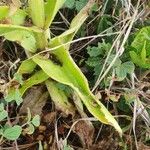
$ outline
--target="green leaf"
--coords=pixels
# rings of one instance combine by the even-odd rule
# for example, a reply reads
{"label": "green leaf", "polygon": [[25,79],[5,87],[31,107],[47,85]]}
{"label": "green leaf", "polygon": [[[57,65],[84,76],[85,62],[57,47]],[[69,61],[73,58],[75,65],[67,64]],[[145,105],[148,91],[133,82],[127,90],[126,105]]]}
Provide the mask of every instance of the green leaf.
{"label": "green leaf", "polygon": [[150,50],[149,52],[150,46],[150,26],[148,26],[143,28],[137,33],[137,34],[134,40],[131,45],[133,47],[138,51],[136,51],[138,55],[139,54],[140,54],[144,46],[144,45],[146,41],[146,45],[145,48],[147,51],[147,56],[150,56]]}
{"label": "green leaf", "polygon": [[30,13],[31,19],[32,17],[33,24],[40,28],[43,28],[44,27],[45,19],[45,15],[44,4],[44,0],[28,0],[29,7]]}
{"label": "green leaf", "polygon": [[129,54],[130,52],[130,56],[133,62],[137,65],[143,68],[150,68],[150,63],[146,62],[143,62],[141,57],[134,51],[130,51]]}
{"label": "green leaf", "polygon": [[16,102],[18,106],[22,103],[23,99],[22,99],[20,91],[17,89],[10,89],[8,94],[5,98],[5,99],[7,102],[11,102],[11,101],[15,100],[15,102]]}
{"label": "green leaf", "polygon": [[128,61],[124,63],[123,62],[122,66],[127,73],[132,74],[134,72],[135,68],[134,64],[130,61]]}
{"label": "green leaf", "polygon": [[41,70],[42,71],[38,71],[34,74],[28,79],[25,81],[24,82],[20,89],[19,90],[22,96],[24,94],[26,90],[34,85],[36,85],[45,81],[49,78],[49,76]]}
{"label": "green leaf", "polygon": [[91,47],[89,46],[87,47],[88,53],[90,56],[91,57],[95,57],[100,55],[101,53],[102,55],[102,52],[100,48],[98,47],[93,46]]}
{"label": "green leaf", "polygon": [[31,122],[34,126],[38,127],[40,124],[40,116],[39,115],[35,115]]}
{"label": "green leaf", "polygon": [[[117,58],[113,66],[116,67],[121,65],[121,60],[118,58]],[[111,64],[113,59],[114,59],[115,55],[113,54],[111,55],[110,56],[108,59],[107,63],[110,65]]]}
{"label": "green leaf", "polygon": [[[121,130],[119,126],[115,120],[108,111],[102,104],[99,100],[96,99],[90,91],[88,85],[87,80],[79,69],[74,62],[66,49],[62,46],[53,52],[61,63],[61,65],[55,63],[51,60],[47,59],[45,59],[41,56],[37,56],[33,58],[34,62],[36,62],[42,69],[47,75],[53,79],[59,82],[67,85],[71,87],[75,90],[86,106],[87,108],[96,118],[104,123],[112,125],[117,129],[120,134],[121,134]],[[53,43],[51,43],[51,47],[54,47],[60,45],[62,44],[58,41],[53,41]]]}
{"label": "green leaf", "polygon": [[4,36],[6,33],[11,32],[15,30],[19,31],[17,32],[23,32],[21,31],[26,32],[24,31],[29,32],[31,33],[29,34],[34,34],[32,33],[36,34],[39,33],[37,34],[41,34],[43,31],[40,29],[36,27],[27,27],[15,25],[5,24],[0,24],[0,36]]}
{"label": "green leaf", "polygon": [[21,126],[17,125],[15,125],[15,126],[7,128],[4,130],[3,135],[6,139],[10,140],[14,140],[18,139],[21,134],[22,130]]}
{"label": "green leaf", "polygon": [[88,1],[89,0],[80,0],[76,1],[76,5],[75,3],[76,7],[76,10],[79,11],[85,6]]}
{"label": "green leaf", "polygon": [[[88,17],[88,13],[87,13],[91,8],[94,4],[94,2],[90,2],[89,0],[89,3],[75,16],[70,25],[70,26],[69,30],[68,30],[60,35],[61,36],[56,37],[56,39],[54,38],[53,40],[60,40],[61,43],[66,43],[70,41],[72,41],[73,38],[79,29],[87,18]],[[65,46],[66,50],[69,50],[70,44],[68,44]]]}
{"label": "green leaf", "polygon": [[20,66],[17,72],[20,74],[28,74],[32,73],[37,65],[37,64],[32,61],[31,59],[26,59],[28,60],[23,61]]}
{"label": "green leaf", "polygon": [[142,64],[140,57],[140,56],[137,55],[135,51],[130,51],[130,56],[133,62],[138,65],[140,66],[140,64]]}
{"label": "green leaf", "polygon": [[87,80],[75,63],[71,57],[68,51],[69,46],[64,46],[61,44],[63,44],[72,40],[74,36],[74,35],[85,20],[87,17],[87,12],[91,7],[94,4],[89,2],[86,8],[83,8],[81,11],[73,21],[69,30],[64,33],[60,36],[51,40],[49,44],[49,48],[53,48],[62,45],[62,46],[54,50],[50,53],[51,57],[47,59],[43,57],[45,56],[39,55],[33,57],[33,61],[39,65],[42,69],[48,76],[56,81],[69,86],[76,92],[83,102],[91,114],[93,115],[99,120],[104,123],[114,126],[119,133],[122,134],[122,131],[118,124],[114,118],[99,100],[95,98],[95,97],[91,92],[89,88]]}
{"label": "green leaf", "polygon": [[75,0],[66,0],[65,4],[63,5],[66,7],[70,9],[73,9],[75,4]]}
{"label": "green leaf", "polygon": [[119,81],[120,79],[120,81],[124,79],[127,75],[127,73],[125,69],[122,65],[118,66],[116,69],[116,74]]}
{"label": "green leaf", "polygon": [[8,115],[7,111],[4,109],[4,104],[2,102],[0,105],[0,121],[1,121],[7,117]]}
{"label": "green leaf", "polygon": [[87,61],[86,62],[87,65],[91,67],[94,67],[100,64],[100,57],[89,57]]}
{"label": "green leaf", "polygon": [[7,6],[0,6],[0,20],[1,20],[7,17],[9,13],[9,7]]}
{"label": "green leaf", "polygon": [[133,73],[135,68],[134,64],[130,61],[126,62],[118,66],[117,65],[116,72],[117,76],[119,80],[123,80],[127,75],[128,74],[126,73],[131,74]]}
{"label": "green leaf", "polygon": [[57,109],[63,111],[61,112],[65,112],[63,113],[67,115],[71,114],[74,115],[75,113],[75,109],[71,103],[69,102],[68,98],[63,90],[62,90],[58,88],[56,83],[58,82],[56,82],[51,80],[47,80],[46,83],[47,87],[51,97],[55,104],[56,108]]}
{"label": "green leaf", "polygon": [[133,62],[137,65],[143,68],[150,68],[150,60],[149,55],[150,57],[150,50],[149,52],[150,46],[150,35],[149,37],[150,33],[150,27],[148,26],[149,27],[145,27],[140,30],[137,34],[134,40],[131,45],[133,48],[134,46],[134,51],[130,51],[130,56]]}
{"label": "green leaf", "polygon": [[146,42],[145,40],[144,45],[141,51],[141,59],[143,63],[146,63]]}
{"label": "green leaf", "polygon": [[15,13],[15,15],[14,13],[11,17],[10,15],[11,24],[18,25],[23,25],[25,21],[25,19],[27,15],[27,14],[24,10],[18,9]]}
{"label": "green leaf", "polygon": [[33,34],[27,31],[23,31],[19,32],[19,30],[14,30],[10,32],[9,32],[4,35],[7,40],[13,41],[17,41],[21,46],[27,50],[32,51],[30,52],[35,52],[36,50],[36,41]]}
{"label": "green leaf", "polygon": [[14,76],[14,80],[18,81],[20,84],[24,84],[23,83],[22,75],[18,73],[15,73]]}
{"label": "green leaf", "polygon": [[110,32],[110,33],[114,31],[111,31],[113,29],[109,29],[108,31],[108,28],[112,26],[113,25],[111,21],[111,16],[107,15],[106,16],[105,14],[101,16],[97,27],[97,34],[101,33],[102,32],[107,29],[107,30],[108,34]]}
{"label": "green leaf", "polygon": [[47,2],[45,4],[45,15],[46,19],[45,24],[45,29],[48,29],[52,22],[59,9],[61,8],[66,0],[47,0]]}

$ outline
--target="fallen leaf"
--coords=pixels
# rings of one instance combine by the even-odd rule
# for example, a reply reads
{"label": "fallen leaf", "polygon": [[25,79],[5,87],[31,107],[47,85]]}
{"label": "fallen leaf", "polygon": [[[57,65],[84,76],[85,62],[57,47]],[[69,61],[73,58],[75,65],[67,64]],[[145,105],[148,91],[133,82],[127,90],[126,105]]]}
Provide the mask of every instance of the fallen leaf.
{"label": "fallen leaf", "polygon": [[93,141],[94,129],[92,125],[90,124],[88,123],[90,122],[84,121],[80,121],[75,125],[74,130],[74,132],[78,135],[82,143],[83,147],[90,147],[91,146]]}
{"label": "fallen leaf", "polygon": [[27,112],[27,108],[29,108],[31,112],[31,113],[33,116],[36,115],[41,115],[43,106],[44,106],[48,98],[49,94],[48,92],[44,92],[44,90],[43,86],[37,86],[39,87],[34,87],[29,90],[26,95],[23,101],[23,103],[20,109],[20,112],[18,113],[22,114],[26,114]]}

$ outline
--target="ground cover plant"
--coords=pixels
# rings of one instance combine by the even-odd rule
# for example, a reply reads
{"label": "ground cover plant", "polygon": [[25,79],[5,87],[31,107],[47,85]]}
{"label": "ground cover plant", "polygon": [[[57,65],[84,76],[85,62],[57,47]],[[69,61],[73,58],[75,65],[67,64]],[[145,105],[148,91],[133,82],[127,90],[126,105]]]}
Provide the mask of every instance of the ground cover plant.
{"label": "ground cover plant", "polygon": [[25,1],[14,0],[0,2],[0,39],[1,43],[0,48],[1,65],[0,82],[0,124],[0,141],[1,149],[58,149],[62,150],[71,149],[149,149],[149,127],[150,123],[149,112],[149,55],[150,42],[149,37],[150,33],[149,18],[149,2],[140,0],[136,1],[114,1],[108,0],[104,1],[86,0],[31,0]]}

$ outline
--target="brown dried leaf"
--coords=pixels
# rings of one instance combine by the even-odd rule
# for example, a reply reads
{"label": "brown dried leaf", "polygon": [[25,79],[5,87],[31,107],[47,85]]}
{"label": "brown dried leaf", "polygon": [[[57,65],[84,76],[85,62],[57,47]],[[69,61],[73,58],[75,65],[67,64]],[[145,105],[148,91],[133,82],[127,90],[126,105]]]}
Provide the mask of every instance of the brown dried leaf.
{"label": "brown dried leaf", "polygon": [[82,143],[83,147],[90,147],[92,145],[94,132],[94,128],[92,124],[86,121],[80,121],[75,125],[74,130],[74,132],[78,135]]}
{"label": "brown dried leaf", "polygon": [[44,92],[44,90],[43,86],[37,86],[39,87],[34,87],[29,90],[26,95],[23,101],[23,103],[20,109],[19,115],[20,114],[28,113],[27,112],[27,108],[29,108],[31,112],[31,113],[33,116],[36,115],[41,115],[43,106],[44,106],[48,98],[49,94],[48,92]]}

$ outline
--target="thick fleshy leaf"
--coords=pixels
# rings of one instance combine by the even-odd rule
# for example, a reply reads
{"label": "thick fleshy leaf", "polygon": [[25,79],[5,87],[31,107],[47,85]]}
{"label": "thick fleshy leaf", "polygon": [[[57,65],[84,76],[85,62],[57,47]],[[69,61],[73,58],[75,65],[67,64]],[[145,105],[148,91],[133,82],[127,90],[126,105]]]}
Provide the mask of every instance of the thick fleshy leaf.
{"label": "thick fleshy leaf", "polygon": [[56,86],[56,82],[51,80],[47,80],[46,83],[47,87],[51,97],[55,104],[56,108],[56,109],[60,110],[66,114],[67,115],[71,114],[74,115],[75,113],[75,109],[72,104],[68,101],[68,97],[66,96],[65,92],[60,89]]}
{"label": "thick fleshy leaf", "polygon": [[47,2],[45,4],[45,14],[46,18],[45,25],[45,29],[48,29],[52,22],[59,9],[60,9],[66,0],[47,0]]}

